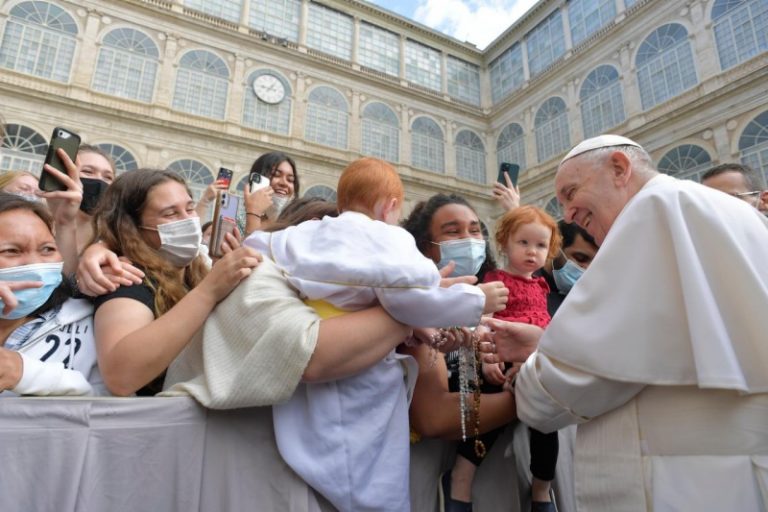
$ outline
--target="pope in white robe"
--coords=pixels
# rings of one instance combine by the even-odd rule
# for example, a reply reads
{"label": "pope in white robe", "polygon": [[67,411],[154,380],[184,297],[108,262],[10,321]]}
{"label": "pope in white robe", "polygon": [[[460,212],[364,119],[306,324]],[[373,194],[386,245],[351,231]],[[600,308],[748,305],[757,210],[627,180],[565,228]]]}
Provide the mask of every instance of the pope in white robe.
{"label": "pope in white robe", "polygon": [[[413,388],[418,368],[413,358],[392,352],[385,359],[359,374],[333,382],[301,384],[287,402],[273,406],[275,434],[280,453],[290,467],[341,511],[409,511],[409,443],[408,398]],[[333,310],[354,311],[380,304],[399,322],[418,327],[474,326],[479,323],[485,304],[485,295],[475,286],[460,284],[440,289],[441,277],[434,262],[420,253],[412,236],[402,228],[372,219],[362,213],[347,211],[336,218],[326,217],[273,233],[256,232],[244,242],[274,260],[294,288],[314,306],[320,315],[334,314]]]}
{"label": "pope in white robe", "polygon": [[[583,141],[561,163],[555,183],[566,221],[582,225],[601,245],[596,258],[571,291],[521,369],[515,384],[518,415],[523,422],[545,433],[578,423],[574,461],[577,510],[614,512],[631,511],[763,511],[768,509],[768,220],[744,202],[698,184],[657,174],[644,150],[630,139],[609,135]],[[540,334],[522,326],[490,321],[500,358],[522,360],[533,347]]]}

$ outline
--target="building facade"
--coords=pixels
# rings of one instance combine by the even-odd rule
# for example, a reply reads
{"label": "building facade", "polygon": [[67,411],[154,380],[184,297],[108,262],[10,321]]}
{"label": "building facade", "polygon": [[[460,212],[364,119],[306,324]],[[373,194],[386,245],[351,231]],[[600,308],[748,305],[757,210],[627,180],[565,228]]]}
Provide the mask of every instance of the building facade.
{"label": "building facade", "polygon": [[6,132],[0,152],[0,170],[25,169],[39,172],[53,126],[65,126],[110,152],[123,172],[140,167],[172,168],[184,175],[197,194],[214,179],[219,166],[235,170],[235,186],[241,190],[252,161],[266,151],[281,150],[296,158],[304,194],[333,198],[339,171],[349,162],[366,154],[386,159],[398,168],[407,189],[406,210],[439,190],[466,195],[489,226],[500,212],[489,197],[500,161],[520,164],[523,200],[560,214],[551,181],[558,161],[569,147],[586,137],[607,132],[624,134],[646,145],[664,172],[695,179],[704,169],[725,161],[744,161],[768,174],[768,0],[542,0],[483,51],[365,2],[353,0],[79,0],[7,0],[0,4],[0,92]]}

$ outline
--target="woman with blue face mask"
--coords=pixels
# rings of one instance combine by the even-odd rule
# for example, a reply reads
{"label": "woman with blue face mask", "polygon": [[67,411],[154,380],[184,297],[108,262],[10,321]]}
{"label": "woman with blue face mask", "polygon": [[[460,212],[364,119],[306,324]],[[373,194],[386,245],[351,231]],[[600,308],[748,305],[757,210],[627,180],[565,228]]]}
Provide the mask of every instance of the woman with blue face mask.
{"label": "woman with blue face mask", "polygon": [[[99,350],[99,365],[107,387],[116,395],[153,394],[160,391],[166,369],[201,327],[211,310],[259,264],[261,256],[252,249],[243,247],[228,251],[212,268],[202,241],[201,226],[189,190],[181,177],[172,171],[141,169],[120,175],[106,191],[94,214],[94,235],[98,245],[131,262],[144,272],[143,282],[129,286],[123,286],[95,300],[96,339]],[[237,241],[231,234],[227,234],[228,247],[237,247]]]}
{"label": "woman with blue face mask", "polygon": [[92,315],[93,309],[88,300],[70,298],[71,290],[62,277],[63,258],[58,249],[53,233],[53,217],[42,203],[28,201],[15,195],[0,193],[0,396],[15,395],[78,395],[107,394],[97,367]]}

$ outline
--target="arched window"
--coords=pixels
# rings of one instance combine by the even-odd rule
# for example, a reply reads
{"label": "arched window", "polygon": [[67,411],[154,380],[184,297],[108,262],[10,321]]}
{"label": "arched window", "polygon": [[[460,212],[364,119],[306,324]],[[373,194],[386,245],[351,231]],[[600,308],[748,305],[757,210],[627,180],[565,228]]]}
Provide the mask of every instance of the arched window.
{"label": "arched window", "polygon": [[477,183],[486,183],[485,154],[485,149],[482,141],[478,135],[468,130],[462,130],[458,132],[455,140],[456,160],[457,177],[459,178]]}
{"label": "arched window", "polygon": [[566,150],[570,145],[569,129],[568,122],[566,104],[560,97],[552,97],[545,101],[536,113],[535,120],[535,125],[537,152],[538,160],[541,163]]}
{"label": "arched window", "polygon": [[563,217],[562,205],[561,204],[556,197],[552,197],[547,203],[544,208],[547,213],[557,220],[561,220]]}
{"label": "arched window", "polygon": [[504,162],[517,164],[521,170],[526,167],[525,146],[525,142],[522,126],[516,123],[511,123],[504,128],[499,135],[497,142],[497,160],[499,164]]}
{"label": "arched window", "polygon": [[[280,74],[270,70],[259,70],[251,74],[247,81],[248,87],[244,93],[243,124],[256,129],[288,135],[289,131],[292,102],[292,94],[290,85],[286,79]],[[258,98],[254,91],[254,81],[259,77],[267,74],[279,81],[285,92],[283,99],[276,103],[268,103]]]}
{"label": "arched window", "polygon": [[183,178],[192,192],[193,200],[198,201],[207,186],[214,182],[214,177],[212,171],[204,164],[196,160],[190,159],[183,159],[172,162],[166,169],[176,172]]}
{"label": "arched window", "polygon": [[742,162],[763,174],[763,187],[768,181],[768,111],[764,111],[753,119],[745,128],[740,137],[739,142],[739,148],[741,155]]}
{"label": "arched window", "polygon": [[673,23],[661,26],[649,35],[640,46],[636,58],[637,71],[642,104],[644,109],[648,109],[678,95],[697,84],[697,79],[692,52],[686,29],[682,25]]}
{"label": "arched window", "polygon": [[572,0],[568,4],[569,19],[573,45],[575,46],[587,39],[593,34],[612,21],[616,15],[616,4],[615,0]]}
{"label": "arched window", "polygon": [[586,78],[581,88],[580,95],[582,118],[585,138],[589,138],[600,134],[624,121],[625,117],[623,104],[623,100],[618,71],[610,65],[601,65],[594,69]]}
{"label": "arched window", "polygon": [[445,173],[444,158],[444,137],[442,131],[436,122],[429,118],[425,117],[418,117],[412,124],[411,130],[412,148],[412,166],[441,173]]}
{"label": "arched window", "polygon": [[712,10],[713,27],[721,68],[724,70],[743,62],[768,49],[768,0],[717,0],[714,4]]}
{"label": "arched window", "polygon": [[325,200],[329,202],[336,202],[337,198],[337,194],[336,191],[329,187],[324,185],[316,185],[309,188],[304,194],[304,198],[311,198],[316,197]]}
{"label": "arched window", "polygon": [[223,60],[211,52],[203,50],[195,50],[187,53],[180,59],[172,108],[196,115],[220,119],[224,119],[226,109],[229,71]]}
{"label": "arched window", "polygon": [[6,171],[13,170],[30,172],[38,176],[40,175],[48,146],[46,139],[36,131],[26,126],[15,124],[7,124],[0,149],[0,170]]}
{"label": "arched window", "polygon": [[153,95],[158,66],[159,52],[154,42],[144,33],[131,28],[119,28],[109,32],[103,39],[103,44],[100,50],[93,79],[93,88],[97,91],[150,103]]}
{"label": "arched window", "polygon": [[235,23],[239,23],[242,7],[242,0],[184,0],[185,6],[213,16],[221,18]]}
{"label": "arched window", "polygon": [[250,24],[251,28],[268,33],[274,36],[284,38],[294,42],[298,41],[301,0],[251,0],[250,5]]}
{"label": "arched window", "polygon": [[10,11],[0,49],[0,67],[6,68],[60,82],[69,82],[70,71],[76,45],[77,26],[73,18],[65,11],[56,5],[41,1],[27,1],[15,5]]}
{"label": "arched window", "polygon": [[658,162],[658,170],[681,179],[688,179],[699,182],[702,174],[712,167],[712,161],[710,156],[707,151],[698,145],[690,144],[685,144],[674,148],[666,153]]}
{"label": "arched window", "polygon": [[392,162],[399,162],[399,119],[390,107],[382,103],[377,102],[368,104],[363,110],[362,119],[362,153]]}
{"label": "arched window", "polygon": [[123,147],[119,145],[108,143],[104,143],[95,145],[109,155],[112,159],[115,165],[115,168],[118,175],[126,171],[136,170],[138,167],[137,161],[132,153]]}
{"label": "arched window", "polygon": [[312,90],[308,97],[307,117],[305,131],[305,140],[341,149],[346,149],[348,144],[348,105],[341,93],[331,87],[321,86]]}

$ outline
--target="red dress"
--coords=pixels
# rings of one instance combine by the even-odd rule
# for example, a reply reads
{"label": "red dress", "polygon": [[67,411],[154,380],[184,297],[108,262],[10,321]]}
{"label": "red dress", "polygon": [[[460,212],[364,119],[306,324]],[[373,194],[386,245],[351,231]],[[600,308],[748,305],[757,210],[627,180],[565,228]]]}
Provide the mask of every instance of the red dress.
{"label": "red dress", "polygon": [[536,325],[543,328],[547,326],[551,319],[547,309],[547,298],[550,288],[543,277],[538,277],[527,278],[511,274],[503,270],[496,270],[485,273],[484,282],[501,281],[509,290],[509,298],[505,309],[494,314],[494,318],[510,321]]}

